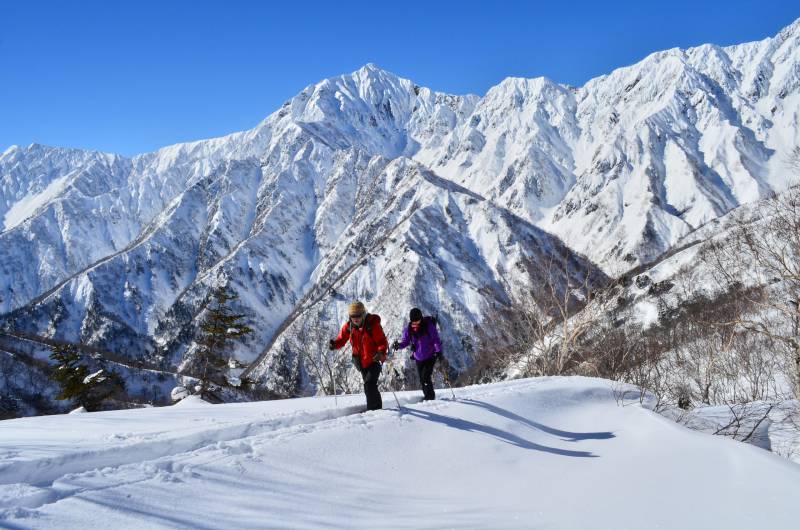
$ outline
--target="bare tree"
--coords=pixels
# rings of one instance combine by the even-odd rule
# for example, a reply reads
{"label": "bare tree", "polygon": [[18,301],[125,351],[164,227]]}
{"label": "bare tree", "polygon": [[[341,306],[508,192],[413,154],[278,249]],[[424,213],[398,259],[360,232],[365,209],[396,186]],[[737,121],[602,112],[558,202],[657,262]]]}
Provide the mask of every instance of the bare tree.
{"label": "bare tree", "polygon": [[762,202],[752,216],[737,215],[733,217],[733,226],[724,239],[718,239],[708,244],[700,254],[700,258],[708,265],[718,285],[723,287],[743,284],[751,288],[741,290],[742,301],[755,309],[742,314],[735,319],[717,324],[732,326],[766,337],[785,352],[789,360],[787,364],[796,396],[800,387],[800,187],[796,187]]}
{"label": "bare tree", "polygon": [[318,318],[305,320],[301,329],[294,333],[293,340],[298,350],[302,352],[305,364],[312,379],[317,389],[327,395],[357,392],[360,388],[359,380],[355,377],[351,359],[351,347],[349,343],[341,350],[329,350],[328,344],[332,334],[336,333],[322,323],[327,321],[323,312]]}
{"label": "bare tree", "polygon": [[563,249],[540,261],[530,261],[526,264],[532,285],[526,290],[507,289],[512,293],[510,302],[489,307],[484,313],[492,314],[492,325],[479,329],[480,350],[472,370],[471,380],[479,380],[489,374],[497,376],[511,365],[516,366],[522,376],[556,375],[572,372],[590,357],[583,345],[584,340],[607,316],[609,309],[615,303],[606,279],[594,274]]}

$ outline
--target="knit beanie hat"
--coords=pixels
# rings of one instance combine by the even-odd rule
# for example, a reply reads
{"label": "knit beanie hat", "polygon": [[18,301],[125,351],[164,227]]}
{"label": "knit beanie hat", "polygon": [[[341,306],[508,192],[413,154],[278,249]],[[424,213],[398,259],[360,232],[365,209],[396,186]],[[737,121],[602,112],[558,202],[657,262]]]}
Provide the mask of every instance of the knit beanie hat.
{"label": "knit beanie hat", "polygon": [[362,315],[366,313],[366,309],[364,305],[361,301],[355,300],[349,304],[348,309],[348,315],[351,316],[358,315]]}
{"label": "knit beanie hat", "polygon": [[413,322],[421,320],[423,317],[422,312],[420,309],[415,307],[415,308],[411,309],[409,316],[409,320]]}

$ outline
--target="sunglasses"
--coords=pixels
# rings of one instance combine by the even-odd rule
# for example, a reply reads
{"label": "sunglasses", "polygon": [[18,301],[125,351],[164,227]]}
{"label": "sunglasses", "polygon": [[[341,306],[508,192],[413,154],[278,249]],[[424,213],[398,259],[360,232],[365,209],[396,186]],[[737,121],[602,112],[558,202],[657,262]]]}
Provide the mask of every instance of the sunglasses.
{"label": "sunglasses", "polygon": [[364,317],[364,313],[360,313],[358,314],[351,314],[350,317],[352,319],[360,319]]}

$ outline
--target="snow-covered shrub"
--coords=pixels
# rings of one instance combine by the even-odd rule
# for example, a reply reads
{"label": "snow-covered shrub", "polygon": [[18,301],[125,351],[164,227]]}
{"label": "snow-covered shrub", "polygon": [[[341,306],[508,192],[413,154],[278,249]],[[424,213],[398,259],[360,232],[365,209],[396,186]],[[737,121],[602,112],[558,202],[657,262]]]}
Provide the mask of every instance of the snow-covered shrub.
{"label": "snow-covered shrub", "polygon": [[170,396],[173,403],[180,401],[190,395],[189,391],[186,387],[182,386],[177,386],[172,389]]}

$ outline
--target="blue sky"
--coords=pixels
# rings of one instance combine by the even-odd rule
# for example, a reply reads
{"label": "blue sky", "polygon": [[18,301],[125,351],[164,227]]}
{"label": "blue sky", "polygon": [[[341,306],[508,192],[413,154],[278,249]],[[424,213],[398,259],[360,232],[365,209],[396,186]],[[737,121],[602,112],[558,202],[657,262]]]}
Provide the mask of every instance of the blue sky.
{"label": "blue sky", "polygon": [[174,143],[213,137],[252,127],[311,82],[357,69],[368,61],[441,92],[482,94],[506,76],[546,76],[558,82],[581,85],[591,78],[635,62],[654,51],[709,42],[724,45],[764,39],[800,17],[800,3],[793,1],[728,1],[615,2],[551,1],[543,2],[488,1],[316,2],[190,2],[112,1],[48,2],[0,0],[0,151],[13,144],[37,143],[95,149],[131,155]]}

